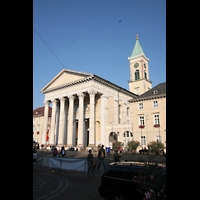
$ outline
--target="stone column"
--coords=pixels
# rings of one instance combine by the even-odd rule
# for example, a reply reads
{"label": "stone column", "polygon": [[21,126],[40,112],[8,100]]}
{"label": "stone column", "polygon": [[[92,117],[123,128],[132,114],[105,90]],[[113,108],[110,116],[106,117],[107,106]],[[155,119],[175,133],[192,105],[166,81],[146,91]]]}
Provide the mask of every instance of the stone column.
{"label": "stone column", "polygon": [[56,119],[56,131],[55,129],[56,133],[55,136],[56,134],[55,140],[55,144],[58,145],[58,139],[59,127],[59,123],[60,109],[60,103],[58,100],[56,104],[57,108]]}
{"label": "stone column", "polygon": [[59,123],[59,130],[58,141],[58,145],[64,145],[64,133],[65,117],[65,100],[67,100],[63,97],[61,97],[60,100],[60,115],[59,120],[60,118]]}
{"label": "stone column", "polygon": [[124,109],[123,107],[124,111],[124,122],[122,123],[126,123],[127,121],[127,108],[126,107],[127,103],[125,101],[124,103]]}
{"label": "stone column", "polygon": [[119,109],[118,102],[119,100],[115,98],[114,101],[115,101],[114,105],[115,109],[115,124],[118,124],[119,120]]}
{"label": "stone column", "polygon": [[50,144],[53,145],[55,144],[54,138],[55,132],[55,128],[56,120],[55,122],[56,118],[55,120],[56,116],[56,106],[57,100],[53,99],[52,102],[52,107],[51,122],[51,129],[50,140]]}
{"label": "stone column", "polygon": [[76,118],[74,118],[73,121],[73,130],[72,141],[72,145],[75,146],[76,146]]}
{"label": "stone column", "polygon": [[83,135],[84,133],[83,128],[84,112],[84,98],[85,94],[81,93],[80,93],[78,94],[77,94],[79,98],[79,113],[78,128],[78,140],[77,144],[79,145],[80,143],[83,147],[83,141],[84,135]]}
{"label": "stone column", "polygon": [[44,101],[43,103],[45,104],[44,117],[43,127],[42,142],[43,145],[46,145],[47,129],[48,117],[49,103],[49,101]]}
{"label": "stone column", "polygon": [[106,121],[106,115],[107,111],[106,113],[107,107],[107,98],[108,98],[104,93],[101,97],[101,143],[104,145],[106,145],[106,124],[107,126]]}
{"label": "stone column", "polygon": [[72,144],[73,134],[73,120],[74,104],[74,98],[76,98],[72,95],[70,95],[69,97],[68,95],[69,101],[69,109],[68,122],[68,126],[67,141],[67,146],[70,147],[71,147],[73,143]]}
{"label": "stone column", "polygon": [[90,112],[89,127],[89,145],[90,147],[94,147],[95,145],[95,95],[97,92],[98,91],[90,90],[92,91],[88,91],[88,92],[90,96]]}

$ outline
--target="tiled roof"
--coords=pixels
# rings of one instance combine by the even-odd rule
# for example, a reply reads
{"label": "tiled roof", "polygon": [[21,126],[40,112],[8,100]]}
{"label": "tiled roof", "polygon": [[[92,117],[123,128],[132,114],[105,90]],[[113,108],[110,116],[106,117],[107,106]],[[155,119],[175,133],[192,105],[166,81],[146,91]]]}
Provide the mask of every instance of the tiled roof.
{"label": "tiled roof", "polygon": [[[149,96],[156,95],[158,94],[158,95],[162,94],[166,94],[166,82],[162,82],[164,83],[161,83],[151,89],[144,93],[139,96],[139,99],[141,97],[145,97]],[[157,92],[155,95],[154,93],[154,91],[158,91]]]}
{"label": "tiled roof", "polygon": [[[42,116],[44,116],[44,112],[45,106],[38,108],[34,110],[33,111],[33,117]],[[49,107],[48,116],[51,116],[52,109],[53,108]]]}
{"label": "tiled roof", "polygon": [[161,83],[151,89],[137,97],[137,98],[130,99],[129,102],[135,102],[140,101],[146,99],[158,98],[162,97],[166,97],[166,82],[162,82],[164,83]]}

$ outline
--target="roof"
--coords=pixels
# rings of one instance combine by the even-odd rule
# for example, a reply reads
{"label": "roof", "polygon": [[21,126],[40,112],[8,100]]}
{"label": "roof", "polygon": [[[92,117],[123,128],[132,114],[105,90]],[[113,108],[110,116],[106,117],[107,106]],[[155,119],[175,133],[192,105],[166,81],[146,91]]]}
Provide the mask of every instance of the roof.
{"label": "roof", "polygon": [[130,58],[141,54],[145,55],[139,42],[138,38],[137,37],[136,42],[134,48],[130,57]]}
{"label": "roof", "polygon": [[129,100],[129,102],[135,102],[140,101],[146,99],[159,98],[166,97],[166,82],[162,82],[164,83],[161,83],[151,89],[137,97]]}
{"label": "roof", "polygon": [[[45,106],[38,108],[34,110],[33,111],[33,117],[44,116],[44,112]],[[50,108],[49,106],[48,116],[51,116],[52,110],[51,106]],[[37,114],[36,115],[36,113],[37,113]]]}
{"label": "roof", "polygon": [[[130,91],[115,84],[98,76],[94,74],[85,73],[81,72],[64,69],[60,72],[60,73],[45,86],[40,92],[44,93],[44,94],[52,91],[57,90],[68,87],[79,84],[83,82],[85,82],[89,81],[94,80],[108,86],[126,94],[129,95],[134,98],[139,96],[134,93],[130,92]],[[79,79],[74,79],[73,81],[67,82],[67,79],[64,79],[62,84],[58,85],[54,87],[48,88],[51,84],[57,80],[60,76],[64,74],[64,73],[77,74],[84,76]]]}
{"label": "roof", "polygon": [[[162,94],[166,94],[166,82],[162,82],[164,83],[161,83],[151,89],[144,93],[139,96],[140,97],[145,97],[149,96]],[[157,91],[157,92],[155,95],[154,92],[156,89]]]}

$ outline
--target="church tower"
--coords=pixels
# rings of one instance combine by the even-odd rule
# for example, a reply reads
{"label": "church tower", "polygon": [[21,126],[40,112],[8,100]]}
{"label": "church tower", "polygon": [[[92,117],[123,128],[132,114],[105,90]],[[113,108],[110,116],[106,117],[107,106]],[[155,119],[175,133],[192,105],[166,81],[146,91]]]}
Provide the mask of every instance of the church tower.
{"label": "church tower", "polygon": [[136,36],[136,42],[134,48],[130,57],[128,57],[128,59],[130,62],[130,72],[129,91],[130,91],[138,95],[140,95],[152,88],[152,82],[150,81],[149,74],[148,62],[149,60],[145,55],[139,42],[138,37],[138,33]]}

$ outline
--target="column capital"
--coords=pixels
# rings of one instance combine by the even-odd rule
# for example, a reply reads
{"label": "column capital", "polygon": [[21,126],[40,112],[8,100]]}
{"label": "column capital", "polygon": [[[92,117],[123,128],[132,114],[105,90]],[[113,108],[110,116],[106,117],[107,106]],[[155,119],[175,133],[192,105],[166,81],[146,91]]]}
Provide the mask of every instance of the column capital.
{"label": "column capital", "polygon": [[81,92],[76,94],[78,95],[77,96],[80,98],[84,98],[85,96],[85,94]]}
{"label": "column capital", "polygon": [[89,90],[88,92],[90,96],[96,96],[94,95],[98,92],[95,90]]}
{"label": "column capital", "polygon": [[74,100],[75,96],[71,95],[68,96],[69,100]]}
{"label": "column capital", "polygon": [[45,105],[46,106],[47,104],[47,107],[50,103],[48,99],[47,101],[43,101],[43,102]]}
{"label": "column capital", "polygon": [[66,99],[64,97],[60,97],[62,98],[59,98],[59,100],[65,102]]}
{"label": "column capital", "polygon": [[56,99],[52,99],[51,102],[53,103],[57,103],[59,101]]}

